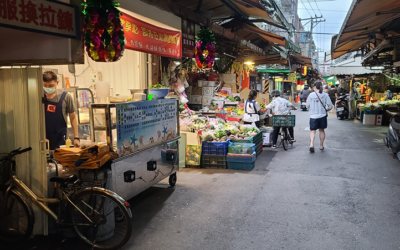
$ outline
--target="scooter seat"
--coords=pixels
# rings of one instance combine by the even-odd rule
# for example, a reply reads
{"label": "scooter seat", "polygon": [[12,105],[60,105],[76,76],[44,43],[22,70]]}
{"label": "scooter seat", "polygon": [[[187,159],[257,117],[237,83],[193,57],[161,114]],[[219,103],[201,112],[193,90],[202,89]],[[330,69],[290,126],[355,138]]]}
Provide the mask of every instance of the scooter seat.
{"label": "scooter seat", "polygon": [[400,117],[393,117],[391,121],[391,126],[394,128],[392,129],[400,130]]}

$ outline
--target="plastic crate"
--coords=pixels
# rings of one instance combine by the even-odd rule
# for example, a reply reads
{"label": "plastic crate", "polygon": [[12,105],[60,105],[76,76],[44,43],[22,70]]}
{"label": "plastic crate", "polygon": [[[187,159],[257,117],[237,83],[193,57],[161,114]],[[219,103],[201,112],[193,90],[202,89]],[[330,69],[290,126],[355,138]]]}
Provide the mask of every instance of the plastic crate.
{"label": "plastic crate", "polygon": [[275,115],[273,116],[272,117],[272,126],[277,127],[294,127],[295,125],[295,115]]}
{"label": "plastic crate", "polygon": [[246,155],[251,155],[255,152],[256,148],[256,145],[252,143],[230,143],[228,147],[228,155],[232,154],[239,155],[241,154]]}
{"label": "plastic crate", "polygon": [[256,149],[256,153],[257,157],[259,157],[257,156],[263,152],[263,143],[262,141],[259,145],[258,143],[258,147]]}
{"label": "plastic crate", "polygon": [[202,154],[205,155],[227,155],[228,147],[230,140],[228,139],[227,141],[223,142],[212,142],[204,141],[202,144]]}
{"label": "plastic crate", "polygon": [[227,169],[251,171],[255,166],[256,154],[253,154],[253,155],[245,157],[233,156],[227,156],[226,163],[227,161]]}
{"label": "plastic crate", "polygon": [[[177,150],[165,150],[167,151],[162,150],[161,153],[162,158],[162,162],[165,163],[173,164],[178,161],[178,155]],[[167,160],[167,153],[169,153],[169,152],[173,153],[173,158],[171,160]]]}
{"label": "plastic crate", "polygon": [[230,139],[231,142],[236,143],[253,143],[253,137],[248,138],[250,139]]}
{"label": "plastic crate", "polygon": [[203,155],[202,158],[202,162],[201,166],[204,168],[213,168],[222,169],[226,169],[226,156],[224,155]]}

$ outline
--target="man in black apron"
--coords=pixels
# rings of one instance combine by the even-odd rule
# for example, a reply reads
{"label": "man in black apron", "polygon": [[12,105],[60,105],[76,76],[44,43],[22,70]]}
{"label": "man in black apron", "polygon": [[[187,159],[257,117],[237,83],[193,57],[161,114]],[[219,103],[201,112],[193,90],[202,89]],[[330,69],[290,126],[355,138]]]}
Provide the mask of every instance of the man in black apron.
{"label": "man in black apron", "polygon": [[65,145],[65,142],[69,135],[67,135],[67,116],[68,116],[75,135],[70,139],[75,147],[80,147],[80,142],[78,132],[78,126],[76,117],[74,113],[76,109],[73,99],[68,93],[62,90],[57,90],[58,79],[56,74],[50,71],[48,71],[43,73],[44,102],[45,106],[46,137],[49,141],[50,150],[55,150],[61,145]]}

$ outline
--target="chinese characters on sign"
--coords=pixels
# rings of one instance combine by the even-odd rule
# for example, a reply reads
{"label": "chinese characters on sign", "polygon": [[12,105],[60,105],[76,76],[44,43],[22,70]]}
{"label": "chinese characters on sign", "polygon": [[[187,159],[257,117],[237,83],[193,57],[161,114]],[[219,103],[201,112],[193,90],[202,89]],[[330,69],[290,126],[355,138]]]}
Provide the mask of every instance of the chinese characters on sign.
{"label": "chinese characters on sign", "polygon": [[182,56],[185,57],[194,58],[195,54],[195,48],[196,44],[195,37],[195,25],[194,23],[184,19],[182,19]]}
{"label": "chinese characters on sign", "polygon": [[176,137],[177,121],[177,104],[176,99],[161,99],[163,100],[158,100],[120,104],[116,104],[117,120],[117,138],[118,154],[121,156],[145,148],[150,147],[155,144],[170,140]]}
{"label": "chinese characters on sign", "polygon": [[181,34],[179,31],[175,31],[157,27],[148,23],[139,20],[124,13],[121,17],[121,22],[124,29],[124,33],[126,40],[125,48],[128,49],[140,51],[153,54],[157,54],[162,56],[174,58],[181,58],[182,55],[181,50]]}
{"label": "chinese characters on sign", "polygon": [[42,0],[0,0],[0,26],[2,26],[19,29],[43,33],[48,33],[54,35],[71,38],[75,38],[79,39],[79,30],[81,29],[76,27],[77,24],[75,20],[76,16],[76,8],[70,5]]}
{"label": "chinese characters on sign", "polygon": [[88,108],[89,100],[89,92],[87,91],[81,91],[79,94],[79,107],[82,108]]}

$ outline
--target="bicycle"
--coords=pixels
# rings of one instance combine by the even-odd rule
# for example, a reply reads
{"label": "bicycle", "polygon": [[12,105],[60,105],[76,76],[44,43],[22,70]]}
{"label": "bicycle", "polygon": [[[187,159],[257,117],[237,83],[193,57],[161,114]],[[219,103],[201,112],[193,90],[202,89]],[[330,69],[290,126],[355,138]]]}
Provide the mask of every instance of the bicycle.
{"label": "bicycle", "polygon": [[272,125],[275,127],[281,127],[280,130],[279,134],[281,138],[280,146],[281,145],[282,145],[285,152],[288,148],[289,144],[293,146],[293,142],[288,129],[295,126],[295,115],[291,115],[290,111],[288,115],[274,115],[272,118]]}
{"label": "bicycle", "polygon": [[[11,163],[10,178],[2,188],[3,194],[0,198],[4,198],[0,203],[0,240],[11,242],[20,242],[27,239],[32,233],[35,221],[33,210],[22,197],[21,193],[17,189],[21,190],[50,217],[55,220],[57,225],[73,227],[77,235],[94,249],[101,249],[105,250],[118,249],[127,243],[131,235],[132,229],[132,215],[127,202],[114,192],[100,187],[91,187],[79,188],[79,178],[75,175],[60,177],[51,177],[50,182],[55,182],[57,194],[61,194],[59,198],[47,198],[39,197],[16,176],[16,163],[13,157],[31,150],[30,147],[22,150],[18,149],[12,151],[6,156],[0,159],[0,165],[6,163]],[[57,215],[45,204],[58,204]]]}

